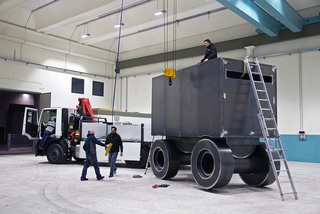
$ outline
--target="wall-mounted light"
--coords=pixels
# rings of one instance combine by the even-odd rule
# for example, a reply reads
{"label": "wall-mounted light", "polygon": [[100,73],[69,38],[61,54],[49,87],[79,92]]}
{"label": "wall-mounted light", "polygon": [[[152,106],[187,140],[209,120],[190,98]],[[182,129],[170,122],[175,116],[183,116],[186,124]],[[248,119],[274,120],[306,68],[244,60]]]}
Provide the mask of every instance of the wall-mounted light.
{"label": "wall-mounted light", "polygon": [[22,94],[22,98],[25,100],[27,100],[31,99],[31,95],[29,94]]}
{"label": "wall-mounted light", "polygon": [[90,36],[90,34],[88,32],[88,23],[87,23],[85,24],[84,25],[84,34],[80,36],[82,37],[80,38],[85,38]]}
{"label": "wall-mounted light", "polygon": [[166,13],[166,10],[160,10],[162,11],[158,11],[153,14],[157,16],[165,13]]}
{"label": "wall-mounted light", "polygon": [[80,36],[83,38],[85,38],[90,36],[90,34],[84,34]]}
{"label": "wall-mounted light", "polygon": [[122,23],[114,25],[115,28],[119,28],[119,27],[124,25],[124,23]]}

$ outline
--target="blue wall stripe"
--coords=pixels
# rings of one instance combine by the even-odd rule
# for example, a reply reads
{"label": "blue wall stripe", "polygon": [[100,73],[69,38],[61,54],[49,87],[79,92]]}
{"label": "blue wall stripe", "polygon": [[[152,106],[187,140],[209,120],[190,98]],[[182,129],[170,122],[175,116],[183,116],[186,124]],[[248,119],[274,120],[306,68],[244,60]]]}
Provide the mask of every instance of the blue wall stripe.
{"label": "blue wall stripe", "polygon": [[301,141],[298,137],[298,133],[297,135],[286,135],[282,134],[284,135],[280,135],[280,137],[285,153],[287,160],[290,161],[307,162],[320,163],[320,135],[306,135],[306,139]]}

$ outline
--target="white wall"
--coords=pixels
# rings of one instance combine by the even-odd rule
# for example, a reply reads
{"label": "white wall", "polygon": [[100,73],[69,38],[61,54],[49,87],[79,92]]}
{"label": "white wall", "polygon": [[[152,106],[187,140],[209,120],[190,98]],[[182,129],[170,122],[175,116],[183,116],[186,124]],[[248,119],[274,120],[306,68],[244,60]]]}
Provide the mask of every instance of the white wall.
{"label": "white wall", "polygon": [[[51,92],[51,105],[57,107],[59,106],[73,108],[78,104],[78,97],[85,97],[89,98],[91,103],[94,108],[111,108],[111,101],[113,80],[95,75],[106,76],[113,76],[114,65],[98,59],[94,60],[89,58],[85,58],[65,53],[58,52],[17,42],[4,39],[0,39],[0,57],[8,57],[8,60],[0,59],[0,88],[4,89],[24,91],[39,93],[44,93]],[[83,79],[85,83],[84,94],[79,94],[71,93],[71,85],[72,77]],[[104,82],[104,96],[92,96],[92,87],[93,81]],[[60,68],[83,72],[82,75],[72,72],[49,68],[37,65],[24,63],[28,62]],[[94,75],[85,75],[89,73]],[[18,61],[10,60],[14,59]]]}
{"label": "white wall", "polygon": [[[320,98],[318,94],[320,87],[318,83],[320,79],[318,75],[320,72],[320,51],[315,50],[297,53],[287,54],[276,56],[272,56],[258,59],[262,63],[272,64],[277,66],[278,117],[278,123],[280,132],[284,134],[298,134],[301,129],[308,134],[320,134],[320,125],[318,121],[320,120]],[[255,56],[260,56],[281,53],[302,51],[316,48],[320,48],[320,36],[315,36],[304,39],[299,39],[258,47],[254,50]]]}

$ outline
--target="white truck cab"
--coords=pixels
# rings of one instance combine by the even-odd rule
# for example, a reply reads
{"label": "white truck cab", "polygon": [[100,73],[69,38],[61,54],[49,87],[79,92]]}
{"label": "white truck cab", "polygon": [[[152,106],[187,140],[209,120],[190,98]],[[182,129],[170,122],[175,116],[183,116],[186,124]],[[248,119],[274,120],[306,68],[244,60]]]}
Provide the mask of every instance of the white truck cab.
{"label": "white truck cab", "polygon": [[[67,161],[71,161],[72,157],[78,161],[84,160],[86,158],[83,146],[89,129],[95,130],[95,136],[105,144],[106,137],[111,131],[112,124],[108,123],[107,122],[106,118],[90,118],[77,115],[75,109],[56,107],[58,108],[44,108],[41,112],[39,119],[38,118],[38,109],[26,108],[25,111],[23,125],[22,134],[27,136],[28,138],[36,141],[35,146],[35,156],[47,156],[48,161],[51,163],[63,163]],[[143,143],[143,124],[140,125],[121,125],[117,126],[117,132],[122,138],[124,151],[122,156],[118,156],[118,160],[124,160],[130,167],[142,167],[146,165],[148,150]],[[46,141],[42,149],[39,145],[41,141],[45,128],[45,124],[49,121],[55,121],[55,130]],[[97,155],[99,161],[107,161],[108,157],[104,155],[105,153],[105,148],[101,146],[97,145]]]}

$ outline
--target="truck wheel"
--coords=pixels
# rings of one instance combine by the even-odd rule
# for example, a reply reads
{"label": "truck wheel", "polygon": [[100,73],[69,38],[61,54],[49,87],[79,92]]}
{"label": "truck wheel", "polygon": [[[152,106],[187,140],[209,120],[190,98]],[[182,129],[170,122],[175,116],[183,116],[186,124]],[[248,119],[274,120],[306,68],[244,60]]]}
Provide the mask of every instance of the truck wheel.
{"label": "truck wheel", "polygon": [[63,149],[60,144],[55,143],[51,145],[50,145],[48,149],[47,150],[46,155],[49,162],[55,164],[63,163],[64,159],[64,156]]}
{"label": "truck wheel", "polygon": [[180,163],[179,158],[179,151],[176,147],[173,141],[160,140],[156,140],[152,145],[150,149],[150,161],[152,170],[155,176],[161,179],[169,179],[175,176],[178,172]]}
{"label": "truck wheel", "polygon": [[[255,187],[262,187],[274,183],[275,179],[266,149],[264,144],[263,144],[256,146],[256,148],[252,155],[255,155],[259,160],[260,165],[260,169],[259,172],[249,173],[243,173],[239,174],[240,177],[247,185]],[[274,159],[279,159],[279,155],[275,150],[272,154]],[[280,162],[275,162],[276,169],[280,171]]]}
{"label": "truck wheel", "polygon": [[137,168],[142,168],[146,166],[147,159],[148,157],[148,153],[146,148],[145,147],[141,147],[141,151],[139,152],[141,152],[140,161],[125,161],[125,162],[128,167]]}
{"label": "truck wheel", "polygon": [[209,139],[201,139],[195,146],[192,152],[191,157],[191,168],[194,179],[200,186],[206,189],[210,189],[214,187],[223,187],[227,185],[231,179],[233,174],[234,168],[234,162],[231,150],[225,143],[216,143]]}

